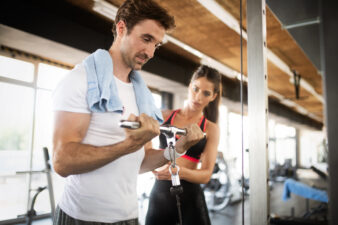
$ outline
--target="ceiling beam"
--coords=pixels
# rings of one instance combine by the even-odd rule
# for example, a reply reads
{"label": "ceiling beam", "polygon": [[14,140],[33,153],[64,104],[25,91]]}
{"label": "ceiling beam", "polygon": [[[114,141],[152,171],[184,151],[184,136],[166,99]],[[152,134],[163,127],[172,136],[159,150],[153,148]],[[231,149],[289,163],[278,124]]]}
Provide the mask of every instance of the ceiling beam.
{"label": "ceiling beam", "polygon": [[[164,43],[168,41],[180,47],[201,59],[200,62],[202,64],[210,66],[216,69],[223,74],[231,78],[235,78],[240,79],[240,73],[237,71],[203,53],[192,47],[169,35],[166,35]],[[237,20],[229,13],[220,6],[216,1],[212,0],[207,1],[201,0],[196,0],[207,9],[225,24],[229,27],[234,30],[238,33],[240,33],[240,26]],[[93,10],[106,17],[111,20],[115,17],[118,9],[115,5],[110,4],[103,0],[94,0],[94,5]],[[281,95],[269,90],[269,94],[270,94],[277,98],[284,104],[291,106],[291,105],[299,112],[316,120],[321,121],[319,117],[309,112],[304,108],[297,104],[287,99]],[[271,61],[277,66],[284,72],[290,76],[290,82],[292,83],[293,74],[290,68],[277,56],[271,51],[267,47],[267,58]],[[302,78],[300,85],[316,97],[323,103],[323,97],[317,93],[311,85]],[[247,41],[247,34],[243,29],[243,36]],[[246,77],[243,78],[247,81],[249,79]]]}
{"label": "ceiling beam", "polygon": [[[26,51],[35,54],[37,49],[43,49],[47,52],[55,52],[55,48],[51,49],[57,42],[64,46],[56,48],[61,51],[67,46],[80,52],[75,57],[72,63],[76,63],[86,55],[98,48],[109,48],[112,42],[111,23],[88,12],[81,12],[84,10],[60,1],[52,5],[42,0],[29,1],[19,0],[12,0],[0,8],[0,22],[21,31],[19,36],[16,32],[11,36],[12,41],[9,47]],[[157,55],[144,66],[144,70],[179,82],[185,85],[189,83],[192,72],[196,69],[198,65],[172,52],[170,56],[168,52],[165,48],[161,48],[154,53]],[[233,78],[237,78],[241,75],[235,71],[223,66],[223,64],[213,61],[212,67],[216,67],[219,71],[228,75],[223,77],[224,94],[223,96],[235,102],[239,102],[239,81]],[[304,121],[307,126],[317,128],[323,123],[314,124],[311,119],[295,120],[295,116],[291,113],[284,113],[283,116],[297,123]],[[9,37],[7,32],[0,32],[0,43],[4,44],[2,37]],[[294,108],[297,104],[287,104],[288,100],[285,99],[284,105]],[[199,55],[188,45],[188,51],[197,56]],[[22,43],[13,37],[20,37],[28,42]],[[34,36],[40,40],[44,39],[42,42],[34,40],[26,35]],[[208,65],[206,61],[211,58],[206,57],[201,59],[201,62]],[[246,88],[244,88],[244,101],[246,105],[247,94]],[[170,41],[177,44],[179,41],[172,38]],[[48,55],[40,55],[51,59],[54,56]],[[21,22],[23,17],[26,18],[24,23]],[[15,13],[19,13],[21,17],[17,17]],[[25,49],[21,49],[22,45],[25,45]],[[67,56],[63,58],[67,62]],[[62,58],[57,59],[62,62]],[[36,48],[40,44],[40,48]],[[281,95],[279,99],[283,99]],[[70,54],[74,57],[73,53]],[[300,115],[294,112],[294,114]]]}
{"label": "ceiling beam", "polygon": [[[201,59],[201,64],[209,65],[210,66],[218,70],[228,77],[235,78],[240,76],[240,73],[232,69],[224,64],[217,61],[201,52],[197,50],[177,39],[169,35],[165,35],[164,42],[165,43],[168,41],[180,47]],[[116,17],[116,15],[118,8],[115,6],[103,0],[94,0],[94,3],[93,10],[111,20]]]}
{"label": "ceiling beam", "polygon": [[[211,13],[213,14],[226,25],[230,28],[232,29],[239,34],[240,34],[240,25],[238,21],[227,11],[214,0],[207,0],[209,1],[201,0],[196,0]],[[270,50],[267,47],[267,58],[280,69],[292,78],[293,78],[293,74],[292,71],[286,63],[284,62],[276,55]],[[322,103],[324,103],[324,100],[322,96],[316,92],[314,88],[307,82],[303,79],[302,79],[300,84],[302,88],[303,88],[308,91],[312,94]],[[247,40],[247,35],[246,31],[242,30],[243,38]]]}

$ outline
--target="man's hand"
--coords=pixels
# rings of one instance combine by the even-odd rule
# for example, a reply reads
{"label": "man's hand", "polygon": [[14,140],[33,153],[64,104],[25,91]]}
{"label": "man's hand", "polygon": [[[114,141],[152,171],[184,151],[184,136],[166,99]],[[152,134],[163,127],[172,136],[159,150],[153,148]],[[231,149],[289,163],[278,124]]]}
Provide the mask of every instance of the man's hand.
{"label": "man's hand", "polygon": [[152,140],[152,139],[160,134],[160,129],[159,124],[156,120],[151,117],[147,116],[146,114],[142,114],[138,117],[133,114],[131,114],[128,119],[130,121],[135,121],[140,122],[140,128],[136,129],[125,129],[126,135],[126,140],[130,141],[134,146],[139,146],[139,149],[140,148],[148,142]]}
{"label": "man's hand", "polygon": [[[155,170],[151,172],[155,175],[155,176],[157,180],[171,180],[171,175],[169,171],[169,168],[170,164],[168,163],[159,170]],[[174,173],[175,175],[177,171],[175,169]]]}
{"label": "man's hand", "polygon": [[197,124],[191,124],[186,127],[187,133],[187,135],[186,136],[182,136],[176,143],[176,151],[181,154],[183,153],[191,147],[199,142],[204,136],[204,135],[200,128]]}
{"label": "man's hand", "polygon": [[77,113],[61,111],[56,111],[55,116],[54,134],[53,143],[54,144],[53,161],[54,170],[61,176],[66,177],[70,175],[83,173],[95,170],[125,155],[136,151],[142,147],[147,142],[160,133],[158,122],[151,118],[143,114],[139,118],[133,115],[128,118],[133,121],[137,121],[141,122],[141,129],[131,130],[126,129],[127,138],[123,141],[114,144],[103,146],[95,146],[87,144],[83,144],[82,142],[87,132],[91,118],[91,114],[83,113]]}

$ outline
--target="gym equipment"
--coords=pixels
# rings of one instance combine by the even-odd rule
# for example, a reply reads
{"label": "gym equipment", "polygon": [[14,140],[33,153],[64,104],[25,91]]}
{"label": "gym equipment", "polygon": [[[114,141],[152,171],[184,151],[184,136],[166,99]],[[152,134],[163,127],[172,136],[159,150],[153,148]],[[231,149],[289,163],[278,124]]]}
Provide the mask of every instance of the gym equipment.
{"label": "gym equipment", "polygon": [[[29,200],[29,206],[28,210],[25,214],[17,216],[20,218],[20,217],[24,217],[26,219],[26,223],[27,225],[31,225],[31,224],[33,220],[37,215],[35,209],[34,211],[34,206],[37,198],[38,196],[43,190],[48,189],[50,201],[51,211],[51,216],[53,219],[55,209],[55,205],[53,187],[52,183],[51,170],[50,158],[49,157],[48,148],[44,147],[43,150],[44,153],[45,169],[41,170],[37,170],[33,171],[34,170],[24,171],[17,171],[16,174],[28,174],[45,173],[47,178],[47,186],[39,187],[36,189],[29,189],[29,197],[28,202]],[[30,193],[35,190],[35,193],[31,201],[30,198]]]}
{"label": "gym equipment", "polygon": [[210,181],[206,184],[200,184],[203,190],[205,195],[206,201],[209,211],[214,212],[218,212],[222,210],[228,206],[231,201],[232,194],[230,190],[231,186],[230,178],[227,164],[223,156],[223,152],[218,152],[214,169]]}
{"label": "gym equipment", "polygon": [[[175,151],[176,139],[176,135],[184,135],[188,134],[186,129],[181,129],[173,126],[163,125],[159,127],[162,134],[163,133],[166,137],[168,145],[169,153],[171,164],[169,168],[169,171],[171,175],[172,186],[170,189],[170,193],[176,197],[179,219],[179,224],[182,225],[182,217],[180,199],[179,194],[183,193],[183,189],[181,185],[180,186],[179,172],[179,168],[176,164],[176,156]],[[140,127],[140,123],[131,121],[121,120],[119,124],[120,127],[131,129],[136,129]],[[173,172],[173,169],[176,169],[176,172]]]}

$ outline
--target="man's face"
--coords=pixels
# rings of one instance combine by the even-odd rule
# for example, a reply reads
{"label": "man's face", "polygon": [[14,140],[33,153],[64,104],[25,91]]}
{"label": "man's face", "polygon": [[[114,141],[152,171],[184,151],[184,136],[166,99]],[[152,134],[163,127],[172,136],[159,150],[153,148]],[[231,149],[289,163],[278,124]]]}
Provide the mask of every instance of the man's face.
{"label": "man's face", "polygon": [[156,21],[147,19],[140,22],[135,25],[132,29],[128,35],[127,29],[121,38],[121,47],[120,47],[122,58],[125,64],[132,69],[136,70],[140,70],[147,61],[152,58],[156,49],[160,46],[165,34],[165,29]]}

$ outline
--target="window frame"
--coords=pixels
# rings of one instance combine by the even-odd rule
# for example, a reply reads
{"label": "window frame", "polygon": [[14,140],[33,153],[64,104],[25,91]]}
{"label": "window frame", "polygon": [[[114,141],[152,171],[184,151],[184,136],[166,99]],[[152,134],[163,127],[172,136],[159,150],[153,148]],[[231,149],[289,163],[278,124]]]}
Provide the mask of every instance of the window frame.
{"label": "window frame", "polygon": [[[32,116],[30,124],[29,147],[28,149],[29,153],[29,164],[28,171],[32,171],[33,167],[33,158],[35,142],[35,133],[37,102],[37,95],[39,90],[51,91],[50,89],[42,88],[38,87],[37,83],[38,81],[39,63],[43,63],[49,65],[59,67],[65,69],[71,69],[71,66],[65,65],[42,58],[38,56],[2,46],[1,45],[0,51],[0,55],[6,57],[15,59],[30,63],[32,63],[34,67],[33,74],[33,81],[31,82],[24,81],[6,77],[0,76],[0,82],[2,83],[11,84],[24,87],[32,88],[33,92],[33,101]],[[31,190],[33,173],[26,173],[26,181],[27,179],[26,188],[26,212],[28,211],[31,199],[30,190]],[[4,221],[19,221],[19,219],[15,218],[9,218]],[[0,179],[1,177],[5,178],[9,175],[4,174],[0,174]],[[14,176],[19,176],[16,173]],[[46,215],[40,215],[43,217]],[[9,176],[13,176],[12,174]]]}

